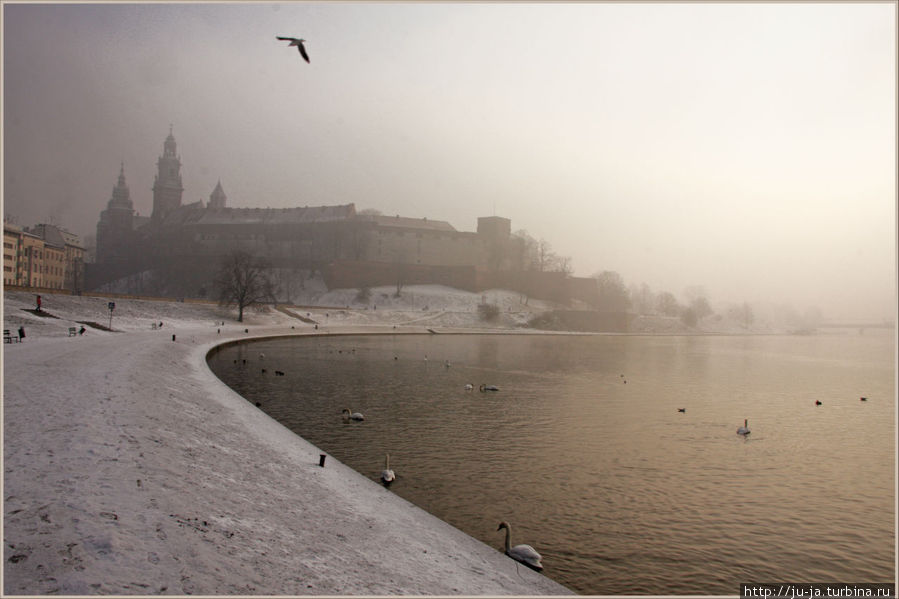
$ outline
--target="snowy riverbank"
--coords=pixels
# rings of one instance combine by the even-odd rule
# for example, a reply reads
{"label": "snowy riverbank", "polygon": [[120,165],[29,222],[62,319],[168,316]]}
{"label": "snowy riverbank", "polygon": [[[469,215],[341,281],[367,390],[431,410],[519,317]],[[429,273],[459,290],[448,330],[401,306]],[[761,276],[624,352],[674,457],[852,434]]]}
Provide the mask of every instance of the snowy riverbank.
{"label": "snowy riverbank", "polygon": [[[4,344],[4,594],[231,594],[502,595],[569,594],[567,589],[509,559],[499,551],[503,536],[498,532],[495,547],[487,547],[329,457],[324,468],[318,466],[320,452],[225,387],[207,368],[204,355],[215,345],[228,340],[271,335],[370,332],[426,332],[439,318],[379,309],[376,321],[373,312],[309,310],[320,329],[282,312],[252,313],[244,324],[234,323],[214,305],[117,299],[110,332],[87,325],[85,334],[68,337],[67,328],[87,323],[109,325],[105,298],[44,295],[44,316],[32,313],[34,295],[10,292],[4,296],[4,329],[26,328],[24,343]],[[456,326],[478,325],[475,314],[467,320],[457,315]]]}

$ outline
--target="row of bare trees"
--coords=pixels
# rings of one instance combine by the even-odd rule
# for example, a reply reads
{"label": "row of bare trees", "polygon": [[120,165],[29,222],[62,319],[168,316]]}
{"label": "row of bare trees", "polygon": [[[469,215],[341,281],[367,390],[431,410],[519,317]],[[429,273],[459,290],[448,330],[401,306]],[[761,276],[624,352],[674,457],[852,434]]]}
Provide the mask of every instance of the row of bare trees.
{"label": "row of bare trees", "polygon": [[[694,326],[703,319],[714,315],[706,290],[701,286],[689,286],[684,291],[685,303],[679,302],[675,295],[668,291],[655,292],[645,283],[638,285],[634,284],[627,286],[620,274],[614,271],[603,271],[592,275],[598,282],[599,296],[599,304],[604,310],[615,311],[629,311],[645,315],[661,315],[671,317],[679,317],[688,326]],[[726,307],[725,314],[728,318],[741,322],[747,329],[753,324],[755,317],[752,309],[748,302],[744,302]]]}
{"label": "row of bare trees", "polygon": [[537,239],[530,235],[527,231],[522,229],[512,233],[511,246],[508,258],[508,264],[511,270],[546,272],[560,272],[569,277],[573,271],[570,257],[558,255],[552,248],[551,244],[543,238]]}

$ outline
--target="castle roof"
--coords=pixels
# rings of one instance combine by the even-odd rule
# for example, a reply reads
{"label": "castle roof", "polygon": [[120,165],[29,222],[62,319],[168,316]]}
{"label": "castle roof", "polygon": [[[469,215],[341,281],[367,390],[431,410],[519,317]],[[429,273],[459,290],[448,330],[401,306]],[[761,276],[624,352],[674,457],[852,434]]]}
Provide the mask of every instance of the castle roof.
{"label": "castle roof", "polygon": [[279,225],[330,222],[351,219],[355,214],[355,207],[353,203],[345,205],[284,208],[210,208],[202,209],[194,205],[183,206],[167,214],[164,222],[164,226],[191,225],[245,225],[249,224],[270,225]]}
{"label": "castle roof", "polygon": [[425,218],[420,219],[396,216],[372,215],[357,215],[356,219],[372,221],[381,227],[425,230],[436,231],[455,232],[456,230],[451,224],[445,221],[433,220]]}

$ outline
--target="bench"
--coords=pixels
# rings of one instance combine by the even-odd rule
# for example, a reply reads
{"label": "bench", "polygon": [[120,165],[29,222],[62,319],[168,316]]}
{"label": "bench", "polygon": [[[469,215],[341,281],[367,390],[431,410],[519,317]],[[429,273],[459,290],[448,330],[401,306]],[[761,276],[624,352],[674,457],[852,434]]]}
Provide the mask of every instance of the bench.
{"label": "bench", "polygon": [[19,336],[12,336],[9,330],[5,329],[4,328],[3,333],[4,343],[20,342]]}
{"label": "bench", "polygon": [[68,330],[68,336],[76,336],[77,332],[75,327],[69,327]]}

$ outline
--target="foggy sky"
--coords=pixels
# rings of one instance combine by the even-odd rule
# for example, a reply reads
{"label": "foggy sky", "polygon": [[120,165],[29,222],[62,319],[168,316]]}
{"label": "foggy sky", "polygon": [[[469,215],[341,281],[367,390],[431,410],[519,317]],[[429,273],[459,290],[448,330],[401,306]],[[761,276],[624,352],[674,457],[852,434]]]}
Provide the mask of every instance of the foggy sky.
{"label": "foggy sky", "polygon": [[[821,307],[827,317],[892,318],[896,310],[896,4],[641,4],[456,3],[120,4],[79,5],[3,3],[4,71],[4,214],[24,226],[51,221],[82,235],[93,233],[123,164],[132,199],[141,215],[150,215],[155,165],[171,123],[183,164],[184,203],[207,199],[220,178],[231,207],[279,207],[350,203],[392,214],[450,221],[459,230],[474,231],[478,216],[501,215],[571,260],[578,277],[614,269],[629,283],[644,283],[682,297],[685,287],[702,284],[713,302],[771,301]],[[275,35],[304,37],[310,65]]]}

